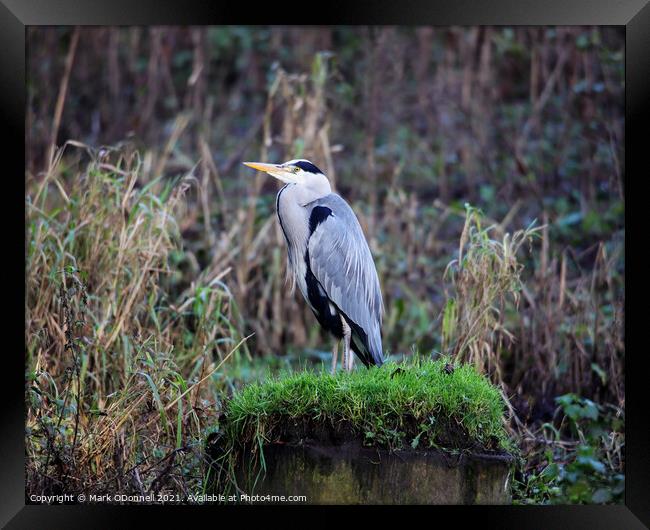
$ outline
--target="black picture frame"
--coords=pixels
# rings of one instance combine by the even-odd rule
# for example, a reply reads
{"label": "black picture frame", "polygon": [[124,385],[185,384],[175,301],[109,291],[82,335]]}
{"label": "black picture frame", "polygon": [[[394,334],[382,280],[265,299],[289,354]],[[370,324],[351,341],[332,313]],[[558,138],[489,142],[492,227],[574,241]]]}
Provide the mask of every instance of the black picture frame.
{"label": "black picture frame", "polygon": [[[16,257],[26,252],[12,230],[17,218],[24,214],[24,186],[20,190],[19,177],[24,171],[25,106],[25,47],[26,27],[30,25],[109,25],[270,24],[323,25],[338,24],[471,25],[625,25],[626,55],[625,166],[629,174],[638,175],[637,180],[650,176],[643,154],[647,147],[650,99],[650,6],[647,0],[458,0],[448,1],[416,0],[357,2],[315,2],[283,8],[275,3],[230,3],[158,0],[78,2],[74,0],[0,0],[0,99],[5,132],[3,188],[16,197],[6,201],[4,229],[5,241],[11,239],[4,264],[8,267],[5,278],[19,278],[25,271]],[[462,510],[447,506],[456,526],[466,518],[480,516],[482,525],[501,528],[619,528],[634,529],[650,527],[650,431],[646,406],[643,363],[646,348],[637,348],[626,361],[626,489],[624,506],[530,506],[475,507]],[[24,357],[18,354],[18,348],[5,347],[3,390],[0,482],[0,524],[13,528],[63,526],[70,528],[108,525],[110,521],[118,522],[128,511],[131,522],[134,509],[117,506],[26,506],[24,492]],[[24,336],[19,324],[21,312],[16,308],[24,303],[24,284],[9,280],[16,298],[6,298],[4,324],[8,334],[24,344]],[[630,217],[635,210],[628,204],[626,210],[626,247],[629,252],[646,241],[639,225],[632,224]],[[639,271],[644,258],[626,257],[626,285],[642,277]],[[626,201],[643,200],[643,191],[625,174]],[[628,294],[626,300],[626,337],[638,335],[642,327],[634,326]],[[169,511],[161,507],[141,507],[136,512],[147,517]],[[176,516],[188,521],[187,510],[175,510]],[[632,293],[632,299],[641,299],[641,293]]]}

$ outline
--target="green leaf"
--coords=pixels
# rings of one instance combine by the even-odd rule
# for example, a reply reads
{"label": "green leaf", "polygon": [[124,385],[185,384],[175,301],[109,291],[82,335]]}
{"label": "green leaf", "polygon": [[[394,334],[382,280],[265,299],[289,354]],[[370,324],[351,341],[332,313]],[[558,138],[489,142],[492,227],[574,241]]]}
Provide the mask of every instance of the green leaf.
{"label": "green leaf", "polygon": [[560,470],[558,463],[553,462],[544,468],[540,475],[542,477],[549,482],[555,479],[559,476]]}
{"label": "green leaf", "polygon": [[594,420],[598,419],[599,414],[598,407],[594,402],[584,398],[583,402],[583,406],[581,411],[582,417]]}
{"label": "green leaf", "polygon": [[604,488],[599,488],[601,489],[596,490],[592,496],[592,502],[599,504],[608,503],[612,498],[612,494],[609,490]]}
{"label": "green leaf", "polygon": [[[177,421],[176,444],[176,448],[179,449],[182,444],[182,428],[183,406],[183,400],[182,398],[178,400],[177,415]],[[179,389],[179,396],[181,392]]]}
{"label": "green leaf", "polygon": [[456,324],[457,315],[456,302],[454,298],[449,298],[445,306],[443,316],[443,323],[442,327],[443,337],[443,343],[449,344],[453,338],[454,333]]}
{"label": "green leaf", "polygon": [[607,375],[605,371],[596,363],[591,363],[591,368],[599,377],[601,381],[602,385],[605,385],[607,380]]}
{"label": "green leaf", "polygon": [[158,408],[166,433],[169,434],[168,429],[168,423],[166,413],[157,388],[150,376],[144,372],[137,372],[141,375],[144,376],[148,383],[150,387]]}
{"label": "green leaf", "polygon": [[583,217],[582,212],[574,212],[563,217],[557,220],[556,223],[558,226],[563,227],[570,226],[581,222]]}

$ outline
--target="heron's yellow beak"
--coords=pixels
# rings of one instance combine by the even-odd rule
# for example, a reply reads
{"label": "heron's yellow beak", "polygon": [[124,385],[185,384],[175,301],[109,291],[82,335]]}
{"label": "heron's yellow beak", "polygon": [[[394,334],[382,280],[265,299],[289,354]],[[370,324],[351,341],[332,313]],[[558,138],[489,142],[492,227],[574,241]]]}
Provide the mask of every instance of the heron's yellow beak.
{"label": "heron's yellow beak", "polygon": [[254,162],[244,162],[245,165],[254,169],[265,172],[283,182],[288,183],[297,183],[296,179],[292,171],[289,170],[281,165]]}
{"label": "heron's yellow beak", "polygon": [[254,169],[268,173],[275,171],[279,171],[281,168],[277,165],[264,163],[252,162],[244,162],[243,164]]}

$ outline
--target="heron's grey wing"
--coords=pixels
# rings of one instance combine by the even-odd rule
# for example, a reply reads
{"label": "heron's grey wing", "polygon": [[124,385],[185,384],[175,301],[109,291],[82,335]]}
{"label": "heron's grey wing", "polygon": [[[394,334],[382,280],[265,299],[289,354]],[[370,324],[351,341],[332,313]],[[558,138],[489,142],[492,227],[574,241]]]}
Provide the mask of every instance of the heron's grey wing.
{"label": "heron's grey wing", "polygon": [[362,350],[368,349],[376,364],[381,365],[383,361],[381,337],[381,327],[383,307],[380,286],[374,262],[364,234],[356,216],[348,204],[336,194],[331,194],[310,204],[314,208],[322,205],[332,211],[314,227],[308,242],[309,264],[313,274],[324,289],[327,295],[367,336],[367,345],[360,345]]}

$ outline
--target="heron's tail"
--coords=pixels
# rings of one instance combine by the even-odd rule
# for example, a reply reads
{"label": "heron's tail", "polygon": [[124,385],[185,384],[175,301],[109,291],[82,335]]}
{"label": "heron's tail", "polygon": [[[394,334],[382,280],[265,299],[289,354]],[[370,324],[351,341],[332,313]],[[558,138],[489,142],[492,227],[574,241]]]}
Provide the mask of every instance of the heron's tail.
{"label": "heron's tail", "polygon": [[379,333],[375,336],[369,337],[360,327],[355,324],[350,324],[352,331],[351,344],[351,348],[367,368],[372,365],[381,366],[384,362],[382,348],[381,337]]}

